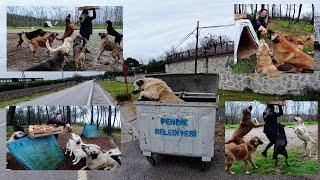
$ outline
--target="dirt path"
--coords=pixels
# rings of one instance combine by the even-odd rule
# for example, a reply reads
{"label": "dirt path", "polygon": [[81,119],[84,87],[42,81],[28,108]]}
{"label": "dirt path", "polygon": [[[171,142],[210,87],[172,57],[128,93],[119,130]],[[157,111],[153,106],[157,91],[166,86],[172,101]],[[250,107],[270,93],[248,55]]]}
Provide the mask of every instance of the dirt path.
{"label": "dirt path", "polygon": [[[296,134],[294,133],[294,129],[286,127],[285,126],[285,130],[288,142],[288,147],[290,147],[298,149],[302,149],[303,147],[303,142],[299,139],[298,139]],[[262,139],[263,142],[269,142],[269,141],[266,136],[263,132],[263,127],[259,128],[256,128],[251,130],[245,137],[247,139],[254,136],[257,136]],[[307,126],[307,129],[311,137],[315,140],[319,139],[318,138],[318,126],[316,125],[310,125],[312,126]],[[226,129],[225,132],[225,139],[229,139],[234,131],[236,129]]]}
{"label": "dirt path", "polygon": [[[39,48],[37,53],[38,57],[37,59],[33,59],[29,44],[23,43],[21,47],[16,47],[18,42],[18,38],[17,33],[25,30],[8,30],[7,37],[7,65],[8,71],[24,71],[32,66],[48,60],[49,58],[46,48]],[[88,48],[91,53],[86,53],[86,64],[87,70],[99,71],[99,70],[112,72],[115,71],[119,71],[123,68],[119,64],[115,64],[113,59],[108,52],[104,52],[102,56],[103,63],[96,61],[99,54],[100,42],[101,42],[98,33],[107,31],[103,29],[96,30],[96,28],[91,35]],[[71,49],[64,71],[76,71],[75,66],[72,60],[73,55],[72,49]],[[55,40],[53,44],[54,49],[62,44],[62,41]],[[64,30],[55,30],[51,31],[59,33],[59,37],[63,36]],[[79,30],[77,30],[73,33],[72,37],[79,35]],[[109,62],[111,64],[106,66],[105,62]],[[113,36],[110,36],[110,39],[113,40]],[[30,31],[29,29],[24,31]]]}

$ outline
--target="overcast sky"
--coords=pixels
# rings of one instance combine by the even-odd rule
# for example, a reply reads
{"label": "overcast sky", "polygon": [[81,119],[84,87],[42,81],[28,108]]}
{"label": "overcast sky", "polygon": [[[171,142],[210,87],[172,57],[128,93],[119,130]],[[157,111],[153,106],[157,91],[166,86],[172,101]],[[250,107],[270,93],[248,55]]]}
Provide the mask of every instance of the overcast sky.
{"label": "overcast sky", "polygon": [[[189,33],[195,29],[197,20],[200,20],[200,26],[208,26],[233,24],[233,5],[234,1],[228,0],[194,0],[190,1],[180,0],[163,0],[159,1],[147,0],[141,0],[137,1],[129,0],[115,0],[111,1],[99,0],[83,0],[78,2],[74,1],[70,2],[69,6],[86,5],[102,5],[106,6],[119,5],[124,5],[124,58],[133,57],[146,63],[152,58],[156,58],[163,54]],[[0,26],[0,56],[0,77],[7,76],[20,76],[22,73],[3,73],[6,67],[6,26]],[[233,26],[202,30],[200,32],[200,37],[204,37],[208,34],[222,35],[226,35],[233,39]],[[38,0],[31,0],[39,6],[44,5],[60,5],[65,3],[65,0],[48,1]],[[7,0],[10,5],[26,5],[30,4],[30,0]],[[54,78],[61,77],[60,72],[54,75],[46,73],[40,73],[43,76],[47,78]],[[299,1],[288,1],[285,3],[299,3],[310,4],[315,2],[311,0]],[[190,41],[194,42],[195,35],[191,35],[190,40],[180,46],[186,45]],[[0,23],[4,25],[6,17],[2,15],[0,18]],[[39,76],[39,73],[29,73],[25,73],[29,76]],[[5,6],[0,6],[0,12],[6,12]],[[252,3],[252,1],[237,1],[237,3]],[[65,73],[66,76],[71,76],[75,73]],[[274,3],[274,1],[264,1],[264,3]]]}

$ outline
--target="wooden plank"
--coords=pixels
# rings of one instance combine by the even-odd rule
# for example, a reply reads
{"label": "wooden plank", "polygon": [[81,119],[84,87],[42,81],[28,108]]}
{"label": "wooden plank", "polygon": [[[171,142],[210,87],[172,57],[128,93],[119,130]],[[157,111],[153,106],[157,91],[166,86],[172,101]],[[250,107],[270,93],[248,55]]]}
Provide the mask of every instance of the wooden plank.
{"label": "wooden plank", "polygon": [[61,126],[56,127],[51,125],[33,125],[29,126],[29,136],[32,138],[40,137],[45,136],[47,136],[55,134],[59,134],[63,133],[63,127]]}
{"label": "wooden plank", "polygon": [[80,6],[82,7],[78,7],[78,11],[82,11],[86,9],[87,10],[100,9],[100,6]]}

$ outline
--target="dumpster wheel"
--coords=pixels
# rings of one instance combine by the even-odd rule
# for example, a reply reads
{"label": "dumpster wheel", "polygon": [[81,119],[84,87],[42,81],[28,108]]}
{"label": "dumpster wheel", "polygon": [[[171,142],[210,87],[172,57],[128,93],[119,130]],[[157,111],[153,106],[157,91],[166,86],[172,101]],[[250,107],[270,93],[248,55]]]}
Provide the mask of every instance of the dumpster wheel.
{"label": "dumpster wheel", "polygon": [[207,167],[209,167],[211,162],[209,161],[210,162],[205,161],[202,161],[201,164],[201,171],[205,171],[205,170],[209,168]]}
{"label": "dumpster wheel", "polygon": [[155,160],[151,155],[150,157],[148,156],[146,157],[149,163],[154,166],[155,164]]}

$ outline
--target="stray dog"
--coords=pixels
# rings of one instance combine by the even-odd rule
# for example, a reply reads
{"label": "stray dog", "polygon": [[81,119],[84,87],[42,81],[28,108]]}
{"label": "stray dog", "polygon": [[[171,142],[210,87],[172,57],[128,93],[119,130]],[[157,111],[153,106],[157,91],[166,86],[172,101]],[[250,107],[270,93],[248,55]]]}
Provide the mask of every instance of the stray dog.
{"label": "stray dog", "polygon": [[313,58],[292,45],[281,35],[279,33],[275,33],[270,30],[268,30],[269,36],[272,42],[273,49],[274,59],[276,62],[275,66],[278,67],[284,64],[290,64],[294,66],[295,67],[290,70],[290,72],[298,73],[303,71],[304,70],[314,71],[315,67],[315,62]]}
{"label": "stray dog", "polygon": [[286,157],[286,163],[289,168],[288,159],[288,154],[286,148],[287,144],[287,140],[284,128],[285,126],[280,123],[278,123],[277,127],[279,132],[277,136],[276,142],[274,148],[273,159],[277,160],[276,161],[275,166],[276,168],[278,165],[278,155],[280,154]]}
{"label": "stray dog", "polygon": [[31,67],[26,70],[29,71],[59,71],[63,70],[65,64],[66,58],[71,48],[72,38],[68,37],[64,40],[64,41],[63,45],[55,49],[51,48],[50,43],[49,41],[46,41],[46,46],[50,52],[54,53],[54,57],[53,55],[48,61],[42,62],[41,63]]}
{"label": "stray dog", "polygon": [[254,137],[249,140],[250,141],[246,141],[243,143],[238,145],[231,143],[233,144],[230,144],[226,145],[225,150],[225,171],[229,172],[231,174],[235,174],[230,169],[233,164],[235,160],[241,160],[244,162],[245,172],[247,174],[249,174],[248,167],[247,167],[249,162],[250,162],[252,166],[256,169],[259,167],[255,165],[252,160],[252,157],[256,150],[259,145],[263,144],[263,142],[258,137]]}
{"label": "stray dog", "polygon": [[179,103],[184,102],[184,101],[177,97],[168,85],[163,81],[159,79],[153,78],[142,78],[144,79],[139,79],[134,82],[134,90],[131,92],[134,94],[138,94],[136,93],[140,92],[140,96],[138,100],[139,101],[156,101],[174,103]]}
{"label": "stray dog", "polygon": [[225,144],[235,143],[236,144],[240,144],[245,142],[243,138],[245,135],[249,133],[252,129],[253,128],[257,128],[265,125],[264,124],[264,123],[259,124],[257,121],[251,118],[251,114],[252,106],[249,106],[243,110],[243,116],[239,126],[234,132],[230,140],[226,141]]}
{"label": "stray dog", "polygon": [[56,37],[58,38],[55,39],[62,40],[64,41],[65,38],[69,37],[73,34],[74,30],[74,24],[71,20],[71,16],[72,15],[68,14],[65,19],[66,24],[66,28],[63,36],[60,38]]}
{"label": "stray dog", "polygon": [[49,32],[45,31],[41,30],[43,29],[38,29],[30,32],[26,32],[18,33],[19,38],[17,46],[18,47],[20,46],[21,48],[21,44],[25,41],[22,38],[22,34],[24,33],[26,35],[27,39],[31,40],[32,39],[36,37],[41,36],[41,37],[45,35],[45,34]]}
{"label": "stray dog", "polygon": [[73,60],[76,66],[77,71],[78,70],[82,70],[86,69],[85,62],[86,55],[85,53],[86,47],[83,46],[83,41],[86,41],[86,39],[81,37],[82,36],[76,36],[76,37],[73,41]]}
{"label": "stray dog", "polygon": [[303,119],[299,117],[295,117],[294,119],[296,122],[296,126],[294,127],[294,131],[298,138],[303,141],[304,145],[305,152],[303,156],[311,157],[311,149],[312,143],[317,143],[316,141],[312,139],[307,131],[307,129],[305,125],[304,124]]}
{"label": "stray dog", "polygon": [[17,131],[15,132],[14,132],[7,142],[7,143],[12,142],[12,141],[17,140],[26,136],[27,136],[27,134],[21,131]]}
{"label": "stray dog", "polygon": [[[46,41],[48,41],[50,45],[51,46],[54,40],[58,34],[59,33],[57,33],[52,32],[47,35],[42,37],[36,37],[30,40],[27,37],[25,33],[22,33],[21,38],[22,36],[23,41],[29,44],[32,52],[33,57],[36,58],[37,58],[36,52],[39,47],[46,48]],[[50,57],[51,55],[49,49],[47,52]]]}
{"label": "stray dog", "polygon": [[108,150],[106,153],[110,155],[109,156],[115,160],[121,165],[121,152],[119,148],[115,145],[113,140],[111,138],[110,143],[111,144],[115,147],[113,148]]}
{"label": "stray dog", "polygon": [[66,146],[66,150],[65,155],[70,149],[70,153],[69,156],[72,156],[72,152],[73,153],[75,157],[73,161],[72,161],[74,166],[76,164],[83,158],[86,157],[86,153],[82,150],[82,141],[80,136],[72,132],[71,137]]}
{"label": "stray dog", "polygon": [[87,168],[88,168],[92,170],[104,169],[105,170],[116,170],[120,168],[120,164],[115,160],[107,153],[104,153],[99,149],[94,146],[89,146],[83,145],[82,148],[83,150],[86,154],[86,166],[80,169],[83,170]]}
{"label": "stray dog", "polygon": [[276,67],[273,63],[271,58],[273,54],[272,54],[271,50],[270,50],[268,45],[264,40],[260,40],[260,44],[258,50],[256,54],[257,59],[256,72],[259,73],[265,74],[278,73],[278,69]]}
{"label": "stray dog", "polygon": [[107,26],[107,33],[110,35],[115,37],[115,38],[114,42],[120,45],[121,41],[123,37],[123,35],[115,30],[112,25],[112,23],[109,19],[107,22],[106,20]]}
{"label": "stray dog", "polygon": [[67,37],[66,39],[65,37],[63,44],[60,46],[54,49],[51,46],[50,42],[48,41],[46,41],[46,46],[49,51],[53,53],[58,52],[66,56],[67,56],[71,48],[73,40],[71,37]]}
{"label": "stray dog", "polygon": [[100,57],[104,51],[110,51],[111,53],[111,55],[115,61],[119,61],[120,59],[120,55],[122,54],[123,50],[123,48],[119,46],[119,45],[115,43],[110,41],[108,38],[108,34],[104,33],[99,33],[99,35],[101,39],[100,53],[97,59],[99,62]]}
{"label": "stray dog", "polygon": [[298,49],[302,50],[304,45],[304,41],[300,38],[298,37],[288,36],[284,36],[285,39],[291,43],[292,43],[293,46],[298,48]]}

